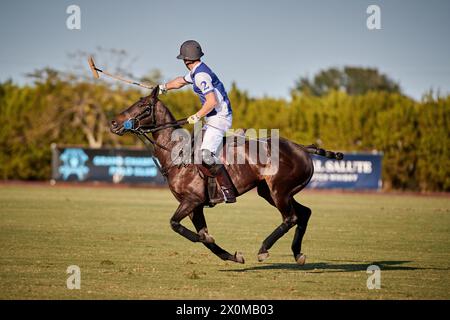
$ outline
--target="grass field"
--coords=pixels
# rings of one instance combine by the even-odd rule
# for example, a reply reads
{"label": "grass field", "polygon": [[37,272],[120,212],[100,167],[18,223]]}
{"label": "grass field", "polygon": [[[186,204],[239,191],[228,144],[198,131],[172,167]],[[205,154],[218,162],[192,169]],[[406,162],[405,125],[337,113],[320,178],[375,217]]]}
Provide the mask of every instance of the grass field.
{"label": "grass field", "polygon": [[[232,252],[238,250],[244,253],[246,264],[240,265],[218,259],[202,245],[189,242],[170,229],[169,219],[177,205],[169,190],[113,188],[65,188],[61,187],[2,185],[0,189],[0,299],[450,299],[450,202],[448,197],[424,197],[400,195],[350,194],[308,192],[295,196],[298,201],[312,208],[313,212],[302,250],[307,256],[307,264],[302,267],[296,266],[290,251],[293,229],[270,250],[271,257],[263,263],[257,263],[256,254],[262,241],[280,222],[279,213],[252,191],[238,199],[238,204],[222,205],[205,211],[209,229],[219,245]],[[81,290],[66,289],[66,270],[69,265],[78,265],[81,269]],[[381,269],[381,290],[368,290],[366,267],[376,263]],[[187,219],[185,225],[192,228],[191,222]]]}

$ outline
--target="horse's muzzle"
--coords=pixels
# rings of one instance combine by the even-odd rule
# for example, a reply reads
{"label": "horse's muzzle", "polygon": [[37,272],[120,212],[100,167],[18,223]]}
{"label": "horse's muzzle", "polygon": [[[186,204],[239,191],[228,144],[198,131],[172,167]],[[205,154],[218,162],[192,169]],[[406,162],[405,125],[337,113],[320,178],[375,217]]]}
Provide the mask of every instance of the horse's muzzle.
{"label": "horse's muzzle", "polygon": [[125,129],[123,125],[119,125],[116,121],[111,121],[110,131],[113,133],[118,135],[121,136],[125,133]]}

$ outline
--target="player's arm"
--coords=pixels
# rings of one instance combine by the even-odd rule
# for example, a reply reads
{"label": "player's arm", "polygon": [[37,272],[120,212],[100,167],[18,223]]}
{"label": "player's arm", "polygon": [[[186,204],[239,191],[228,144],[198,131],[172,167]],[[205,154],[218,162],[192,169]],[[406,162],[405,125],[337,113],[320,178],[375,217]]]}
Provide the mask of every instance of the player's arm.
{"label": "player's arm", "polygon": [[212,111],[217,104],[217,100],[213,90],[205,95],[205,99],[206,99],[201,109],[196,113],[199,118],[200,118],[206,115],[211,111]]}
{"label": "player's arm", "polygon": [[212,80],[210,75],[203,72],[201,72],[196,75],[194,80],[196,85],[202,92],[205,98],[205,102],[204,102],[202,107],[197,113],[193,115],[188,118],[188,122],[192,124],[200,120],[204,116],[206,115],[216,107],[218,102],[215,93],[214,88],[212,84]]}
{"label": "player's arm", "polygon": [[166,90],[178,89],[188,84],[188,82],[184,79],[185,78],[180,76],[170,81],[165,84],[166,88]]}
{"label": "player's arm", "polygon": [[184,77],[178,77],[164,84],[159,85],[160,93],[164,93],[168,91],[168,90],[177,89],[181,88],[186,85],[190,83],[186,81]]}

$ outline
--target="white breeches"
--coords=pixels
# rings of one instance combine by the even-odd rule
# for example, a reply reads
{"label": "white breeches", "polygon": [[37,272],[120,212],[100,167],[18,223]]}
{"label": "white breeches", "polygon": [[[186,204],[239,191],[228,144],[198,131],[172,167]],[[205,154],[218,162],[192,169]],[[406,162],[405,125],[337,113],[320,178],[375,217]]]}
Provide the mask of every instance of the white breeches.
{"label": "white breeches", "polygon": [[223,140],[223,138],[227,130],[231,128],[232,122],[232,115],[224,116],[215,115],[210,117],[206,118],[206,123],[203,128],[203,130],[206,130],[203,137],[203,140],[201,145],[201,149],[206,149],[215,154],[217,151]]}

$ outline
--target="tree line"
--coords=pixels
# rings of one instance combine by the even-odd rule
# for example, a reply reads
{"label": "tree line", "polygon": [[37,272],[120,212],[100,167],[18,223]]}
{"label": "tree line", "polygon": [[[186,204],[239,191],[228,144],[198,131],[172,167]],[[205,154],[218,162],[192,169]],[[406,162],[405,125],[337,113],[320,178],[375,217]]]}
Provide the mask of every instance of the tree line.
{"label": "tree line", "polygon": [[[362,74],[348,68],[341,70],[336,69],[324,74],[318,74],[317,80],[301,79],[291,93],[290,99],[254,98],[233,84],[228,93],[233,107],[233,128],[279,128],[281,136],[303,144],[314,143],[327,149],[338,151],[383,152],[383,180],[385,189],[397,189],[429,191],[450,191],[449,127],[450,107],[450,95],[442,97],[431,93],[425,94],[421,101],[416,101],[402,94],[398,85],[373,70],[364,70],[373,81],[374,85],[362,85],[352,78],[360,79]],[[51,144],[82,145],[93,147],[135,145],[141,143],[130,135],[119,137],[109,132],[109,122],[115,114],[139,99],[144,93],[137,89],[86,79],[82,79],[50,69],[35,72],[35,82],[27,85],[18,85],[9,80],[0,84],[0,175],[2,179],[44,180],[51,178]],[[159,97],[179,119],[196,112],[200,106],[198,99],[191,90],[178,90]]]}

